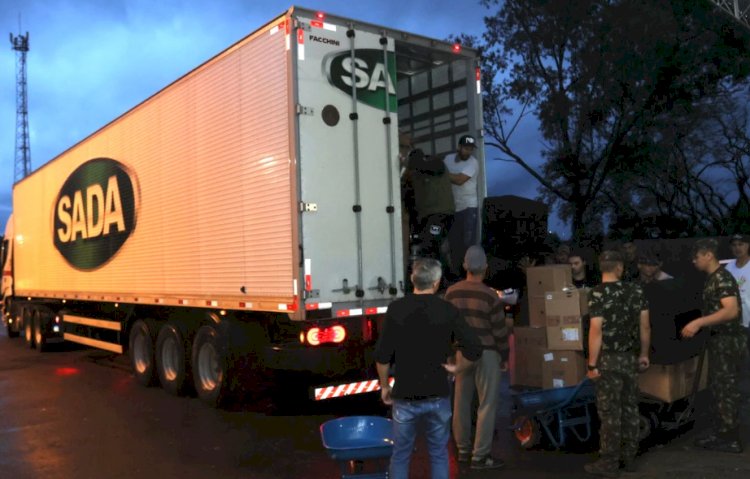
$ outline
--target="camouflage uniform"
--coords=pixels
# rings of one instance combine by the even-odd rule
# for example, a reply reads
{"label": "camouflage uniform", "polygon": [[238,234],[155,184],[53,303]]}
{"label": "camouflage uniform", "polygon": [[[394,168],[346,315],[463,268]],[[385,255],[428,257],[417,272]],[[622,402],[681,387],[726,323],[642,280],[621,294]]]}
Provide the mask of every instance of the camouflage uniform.
{"label": "camouflage uniform", "polygon": [[746,339],[741,323],[742,312],[738,286],[733,276],[722,267],[707,277],[703,292],[703,315],[707,316],[721,309],[721,299],[732,296],[738,299],[739,315],[729,322],[714,325],[711,329],[711,335],[708,341],[709,365],[708,377],[710,390],[714,398],[713,405],[715,416],[718,420],[717,433],[724,435],[731,435],[733,440],[738,433],[738,414],[740,399],[738,384],[739,371],[746,353],[745,344]]}
{"label": "camouflage uniform", "polygon": [[640,312],[649,308],[640,285],[633,283],[618,281],[599,284],[589,292],[589,313],[591,317],[602,317],[602,345],[597,365],[601,376],[596,383],[597,408],[600,421],[600,461],[616,471],[620,461],[628,463],[633,461],[637,452],[639,435],[639,419],[637,386],[638,370],[638,357],[640,353]]}

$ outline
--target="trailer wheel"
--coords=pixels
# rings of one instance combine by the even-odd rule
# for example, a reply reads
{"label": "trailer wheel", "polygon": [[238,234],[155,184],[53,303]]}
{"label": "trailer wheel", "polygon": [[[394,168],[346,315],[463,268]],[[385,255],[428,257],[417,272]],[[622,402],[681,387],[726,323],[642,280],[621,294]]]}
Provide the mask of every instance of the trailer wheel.
{"label": "trailer wheel", "polygon": [[7,323],[6,328],[7,330],[7,334],[9,338],[15,338],[19,336],[19,331],[13,329],[13,325],[11,323]]}
{"label": "trailer wheel", "polygon": [[33,325],[33,322],[27,309],[25,307],[20,314],[23,318],[24,332],[24,337],[27,344],[31,349],[35,348]]}
{"label": "trailer wheel", "polygon": [[143,386],[147,387],[155,384],[154,348],[153,337],[150,326],[143,320],[136,320],[130,331],[129,340],[129,354],[132,369],[137,382]]}
{"label": "trailer wheel", "polygon": [[34,339],[37,349],[40,353],[45,352],[49,350],[49,346],[46,339],[43,329],[42,319],[42,315],[39,311],[35,311],[33,315],[33,321]]}
{"label": "trailer wheel", "polygon": [[536,446],[540,443],[541,435],[541,431],[538,422],[534,418],[528,417],[523,417],[520,427],[513,432],[522,447],[526,449],[530,449]]}
{"label": "trailer wheel", "polygon": [[187,353],[184,339],[178,328],[173,323],[167,323],[159,332],[156,343],[156,367],[159,380],[163,389],[173,395],[183,395],[186,391],[189,384],[189,377],[187,371]]}
{"label": "trailer wheel", "polygon": [[219,332],[212,326],[204,324],[198,331],[194,339],[192,350],[192,363],[194,386],[199,399],[212,406],[219,407],[225,398],[226,380],[227,369],[219,347]]}

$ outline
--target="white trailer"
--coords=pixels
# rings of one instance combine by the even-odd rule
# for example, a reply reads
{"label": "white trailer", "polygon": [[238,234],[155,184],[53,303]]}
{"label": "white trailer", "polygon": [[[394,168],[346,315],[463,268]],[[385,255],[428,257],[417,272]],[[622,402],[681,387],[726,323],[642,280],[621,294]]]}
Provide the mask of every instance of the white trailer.
{"label": "white trailer", "polygon": [[[350,386],[316,390],[318,399],[368,390],[378,323],[390,302],[404,294],[404,250],[398,152],[399,131],[410,133],[416,145],[429,154],[448,154],[461,134],[483,135],[477,52],[437,40],[309,10],[295,6],[78,143],[13,186],[13,209],[3,244],[3,317],[11,336],[23,332],[28,344],[42,351],[53,341],[68,340],[130,356],[135,377],[145,386],[157,381],[175,395],[193,386],[202,399],[217,404],[230,392],[240,373],[262,368],[311,372],[319,385],[346,384]],[[484,171],[477,194],[484,198]],[[481,142],[476,155],[483,165]]]}

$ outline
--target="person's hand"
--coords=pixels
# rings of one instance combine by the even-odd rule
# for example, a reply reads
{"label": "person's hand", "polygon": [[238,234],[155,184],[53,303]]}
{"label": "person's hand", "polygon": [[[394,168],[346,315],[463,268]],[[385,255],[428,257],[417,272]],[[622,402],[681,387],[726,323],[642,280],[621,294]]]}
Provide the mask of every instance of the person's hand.
{"label": "person's hand", "polygon": [[500,369],[502,372],[506,372],[509,370],[509,366],[508,361],[502,361],[501,360]]}
{"label": "person's hand", "polygon": [[642,372],[646,371],[650,366],[650,361],[648,357],[649,356],[640,356],[638,362],[639,371]]}
{"label": "person's hand", "polygon": [[591,370],[587,371],[587,377],[592,380],[596,380],[600,377],[600,373],[598,369],[593,369],[595,370]]}
{"label": "person's hand", "polygon": [[527,269],[536,265],[536,260],[532,260],[529,256],[524,256],[519,260],[518,265],[519,268],[524,271]]}
{"label": "person's hand", "polygon": [[393,400],[391,396],[391,393],[392,389],[390,385],[388,385],[384,387],[381,387],[381,398],[384,404],[389,406],[393,404]]}
{"label": "person's hand", "polygon": [[442,365],[445,370],[449,373],[454,375],[461,371],[460,370],[460,369],[456,363],[443,363]]}
{"label": "person's hand", "polygon": [[681,334],[683,338],[692,338],[701,330],[702,326],[701,318],[699,318],[694,320],[689,323],[682,329]]}

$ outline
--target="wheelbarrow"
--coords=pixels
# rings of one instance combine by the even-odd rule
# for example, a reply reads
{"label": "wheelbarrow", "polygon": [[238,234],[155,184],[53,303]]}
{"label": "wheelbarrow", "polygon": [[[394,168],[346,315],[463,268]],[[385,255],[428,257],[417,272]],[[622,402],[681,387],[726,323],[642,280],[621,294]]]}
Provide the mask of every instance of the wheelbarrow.
{"label": "wheelbarrow", "polygon": [[529,449],[539,445],[545,438],[556,449],[565,447],[571,434],[582,444],[592,437],[592,419],[595,415],[595,391],[593,383],[587,378],[575,386],[530,391],[518,393],[513,396],[513,420],[511,428],[522,447]]}
{"label": "wheelbarrow", "polygon": [[323,423],[320,428],[322,443],[328,454],[332,459],[338,462],[341,472],[341,479],[388,479],[388,466],[393,444],[391,420],[377,416],[350,416],[334,419]]}

